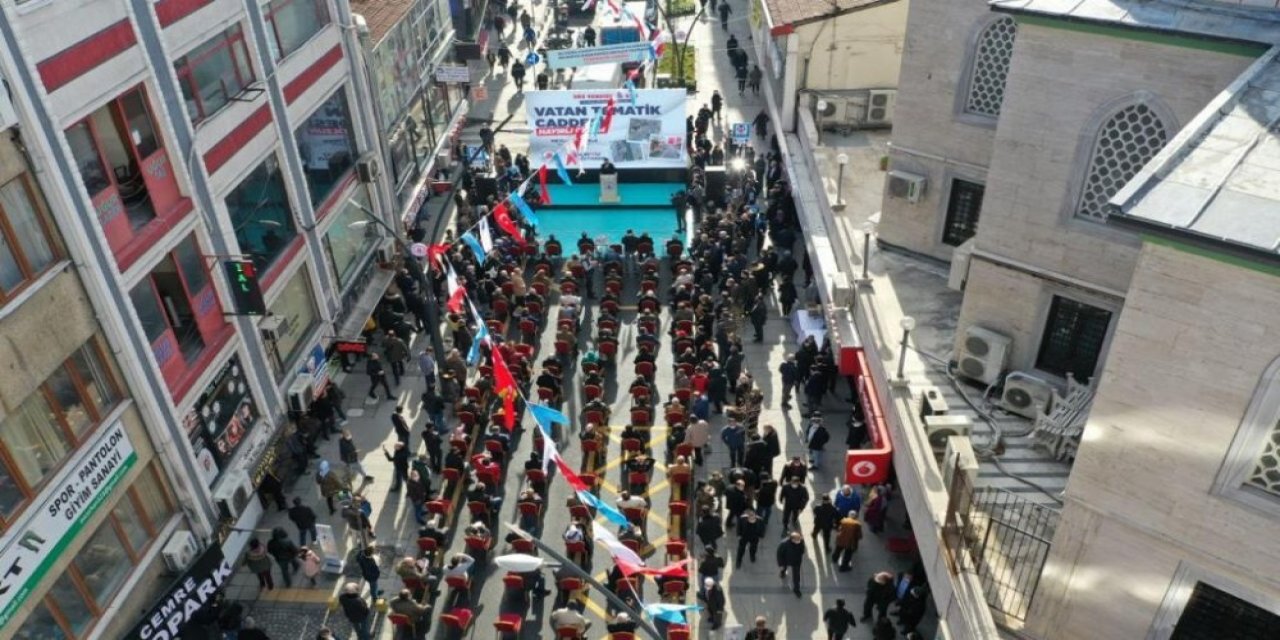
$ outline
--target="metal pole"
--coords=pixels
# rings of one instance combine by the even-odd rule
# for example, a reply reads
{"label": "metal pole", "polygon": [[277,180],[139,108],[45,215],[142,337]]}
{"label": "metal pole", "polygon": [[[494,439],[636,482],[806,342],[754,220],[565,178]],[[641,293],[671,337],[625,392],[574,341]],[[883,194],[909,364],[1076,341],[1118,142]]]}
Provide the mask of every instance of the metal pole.
{"label": "metal pole", "polygon": [[862,259],[863,260],[862,271],[862,278],[864,281],[869,280],[869,260],[870,256],[869,253],[871,233],[864,233],[864,243]]}
{"label": "metal pole", "polygon": [[846,165],[842,162],[839,166],[837,185],[837,204],[843,206],[842,196],[843,178],[843,173]]}
{"label": "metal pole", "polygon": [[911,331],[910,329],[904,329],[898,360],[896,375],[896,380],[903,380],[904,378],[905,357],[909,338]]}
{"label": "metal pole", "polygon": [[[608,599],[610,603],[622,610],[631,609],[628,605],[575,563],[548,546],[536,537],[511,523],[503,523],[504,526],[522,538],[531,542],[542,551],[568,569],[585,582],[599,591]],[[636,621],[640,627],[654,640],[665,640],[655,627],[637,612]]]}

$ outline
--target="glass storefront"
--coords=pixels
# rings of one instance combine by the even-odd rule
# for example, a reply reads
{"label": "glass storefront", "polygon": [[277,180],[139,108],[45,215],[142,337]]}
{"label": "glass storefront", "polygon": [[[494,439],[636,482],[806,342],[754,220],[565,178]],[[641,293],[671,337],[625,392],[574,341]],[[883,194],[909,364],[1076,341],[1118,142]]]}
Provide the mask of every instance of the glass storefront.
{"label": "glass storefront", "polygon": [[324,235],[324,244],[330,260],[333,273],[339,284],[339,289],[345,289],[354,277],[362,260],[377,243],[381,235],[380,227],[371,221],[367,212],[372,210],[367,188],[361,186],[356,189],[351,198],[354,202],[343,202],[341,213]]}
{"label": "glass storefront", "polygon": [[306,345],[303,341],[320,322],[310,281],[308,268],[305,264],[293,276],[284,287],[279,296],[268,307],[268,313],[283,320],[273,345],[269,345],[273,352],[278,377],[288,369],[286,365],[294,361]]}
{"label": "glass storefront", "polygon": [[191,442],[202,480],[211,487],[261,416],[247,381],[247,374],[237,354],[229,360],[200,396],[184,419],[184,426]]}

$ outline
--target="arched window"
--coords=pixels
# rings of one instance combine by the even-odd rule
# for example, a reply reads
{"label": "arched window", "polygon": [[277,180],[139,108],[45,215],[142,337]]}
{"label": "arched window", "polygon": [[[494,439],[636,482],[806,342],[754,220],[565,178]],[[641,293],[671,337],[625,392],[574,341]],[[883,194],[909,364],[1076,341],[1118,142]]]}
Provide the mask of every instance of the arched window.
{"label": "arched window", "polygon": [[1237,500],[1271,514],[1280,516],[1280,357],[1269,365],[1261,378],[1230,448],[1215,484],[1214,492]]}
{"label": "arched window", "polygon": [[971,67],[967,97],[964,112],[995,118],[999,115],[1004,94],[1017,28],[1015,20],[1006,16],[998,19],[989,24],[978,37]]}
{"label": "arched window", "polygon": [[1075,213],[1079,217],[1103,221],[1106,217],[1105,204],[1153,157],[1161,150],[1168,140],[1167,128],[1155,111],[1144,103],[1135,103],[1121,109],[1112,115],[1100,128],[1093,149]]}

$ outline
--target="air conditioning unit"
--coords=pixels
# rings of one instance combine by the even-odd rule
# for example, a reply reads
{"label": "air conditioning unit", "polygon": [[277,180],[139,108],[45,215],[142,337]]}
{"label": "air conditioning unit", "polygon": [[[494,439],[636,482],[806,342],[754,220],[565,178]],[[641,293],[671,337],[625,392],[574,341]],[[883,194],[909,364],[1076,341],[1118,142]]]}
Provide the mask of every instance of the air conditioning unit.
{"label": "air conditioning unit", "polygon": [[1039,414],[1045,413],[1049,408],[1052,401],[1054,389],[1049,382],[1024,372],[1013,372],[1006,377],[1000,404],[1005,410],[1033,420]]}
{"label": "air conditioning unit", "polygon": [[162,555],[167,568],[172,572],[180,573],[186,570],[195,559],[199,551],[196,537],[190,531],[180,530],[174,533],[162,550]]}
{"label": "air conditioning unit", "polygon": [[979,464],[972,446],[971,438],[964,436],[953,436],[946,439],[943,467],[943,475],[944,487],[949,491],[956,473],[963,473],[968,478],[970,486],[975,486],[978,478]]}
{"label": "air conditioning unit", "polygon": [[870,90],[867,103],[865,123],[870,126],[888,126],[892,123],[896,98],[896,90],[888,89],[886,90]]}
{"label": "air conditioning unit", "polygon": [[305,375],[299,377],[291,386],[288,391],[288,400],[289,410],[294,413],[301,414],[308,411],[314,400],[314,389],[311,379]]}
{"label": "air conditioning unit", "polygon": [[15,125],[18,123],[16,110],[11,99],[10,86],[7,80],[0,79],[0,130],[5,130]]}
{"label": "air conditioning unit", "polygon": [[378,246],[376,250],[376,260],[381,264],[385,264],[394,261],[397,255],[397,251],[398,245],[396,239],[388,237],[383,240]]}
{"label": "air conditioning unit", "polygon": [[263,317],[259,324],[259,329],[264,340],[268,342],[274,342],[279,340],[286,321],[283,316],[270,315]]}
{"label": "air conditioning unit", "polygon": [[953,249],[948,276],[948,288],[958,291],[963,291],[967,278],[975,240],[971,238]]}
{"label": "air conditioning unit", "polygon": [[972,433],[973,424],[972,419],[965,415],[948,414],[942,415],[926,416],[923,421],[925,433],[931,445],[936,448],[943,448],[951,436],[968,436]]}
{"label": "air conditioning unit", "polygon": [[957,370],[961,375],[986,385],[994,384],[1001,374],[1012,341],[1010,337],[976,326],[971,326],[966,329],[960,348],[957,363]]}
{"label": "air conditioning unit", "polygon": [[888,192],[891,197],[904,199],[913,204],[918,202],[923,196],[927,180],[925,176],[897,170],[890,170],[888,178]]}
{"label": "air conditioning unit", "polygon": [[375,181],[380,174],[380,168],[376,156],[371,152],[365,154],[358,159],[357,164],[357,175],[361,183],[371,183]]}
{"label": "air conditioning unit", "polygon": [[242,470],[227,471],[213,494],[213,500],[223,519],[234,520],[238,518],[253,497],[254,489],[248,473]]}

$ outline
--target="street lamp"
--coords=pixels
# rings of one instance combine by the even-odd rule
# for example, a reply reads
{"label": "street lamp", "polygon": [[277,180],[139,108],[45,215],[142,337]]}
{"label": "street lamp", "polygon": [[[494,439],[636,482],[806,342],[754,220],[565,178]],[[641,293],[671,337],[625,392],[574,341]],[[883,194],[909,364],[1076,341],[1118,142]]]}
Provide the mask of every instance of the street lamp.
{"label": "street lamp", "polygon": [[846,206],[842,199],[843,179],[843,175],[845,168],[849,161],[848,155],[844,153],[840,153],[836,159],[839,168],[837,182],[837,195],[836,202],[831,208],[836,211],[843,210]]}
{"label": "street lamp", "polygon": [[904,375],[905,356],[907,349],[909,337],[916,324],[916,320],[910,316],[904,316],[900,321],[900,325],[903,330],[903,334],[901,342],[896,375],[896,379],[900,382],[905,380]]}
{"label": "street lamp", "polygon": [[876,229],[875,223],[868,221],[863,224],[862,230],[864,234],[864,243],[862,255],[862,275],[861,279],[864,283],[870,282],[869,273],[870,245],[871,238]]}
{"label": "street lamp", "polygon": [[822,133],[823,115],[830,104],[824,99],[819,99],[816,104],[817,110],[817,143],[820,147],[822,143]]}

